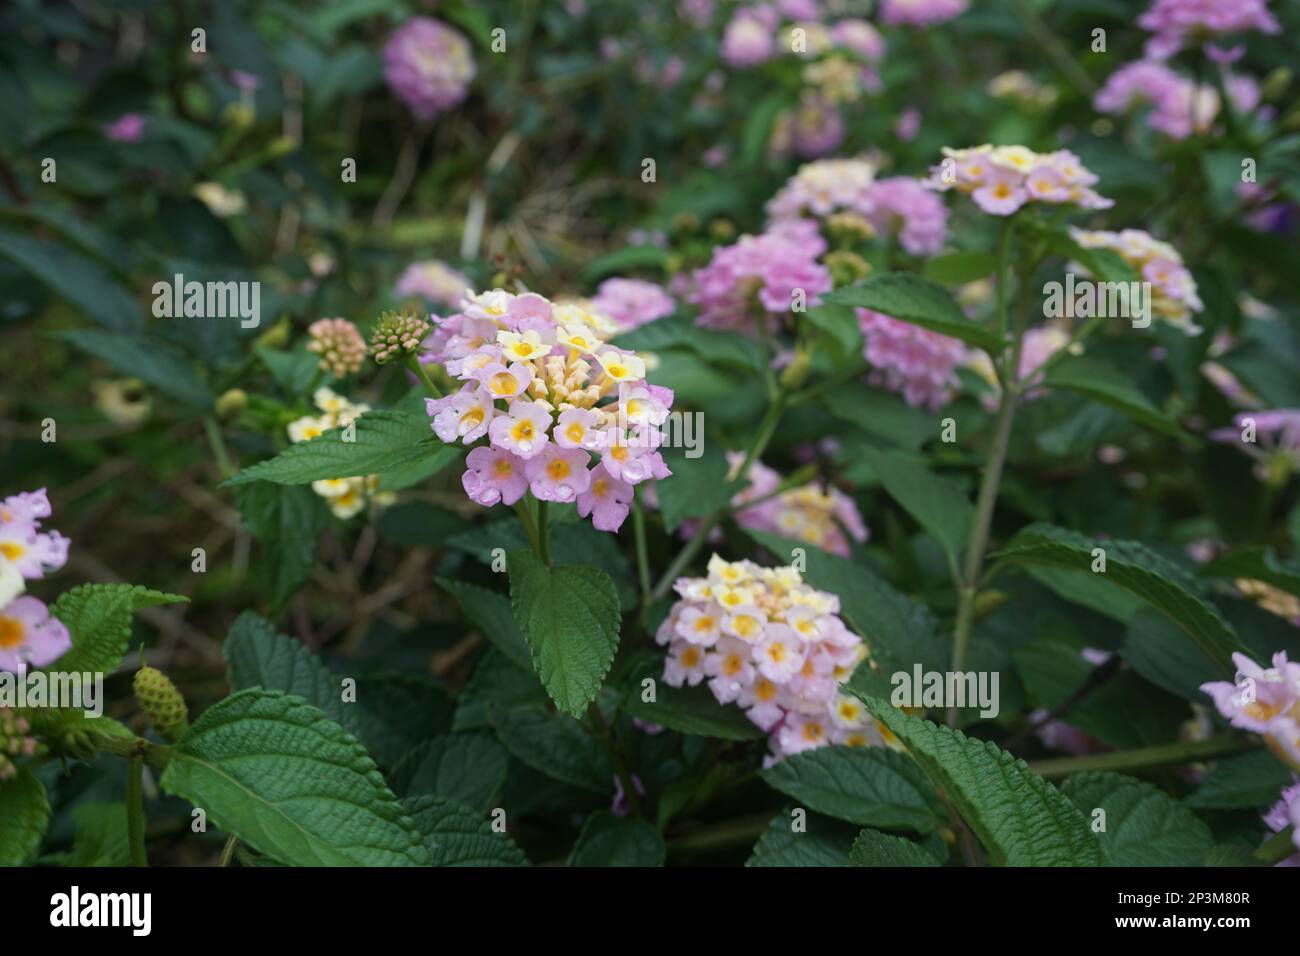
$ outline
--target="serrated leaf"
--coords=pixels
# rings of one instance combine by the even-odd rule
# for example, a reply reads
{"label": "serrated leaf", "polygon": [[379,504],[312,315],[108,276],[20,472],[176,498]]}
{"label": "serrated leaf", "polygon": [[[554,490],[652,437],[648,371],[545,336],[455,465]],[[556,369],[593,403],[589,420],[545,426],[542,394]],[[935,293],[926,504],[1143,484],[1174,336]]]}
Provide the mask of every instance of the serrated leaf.
{"label": "serrated leaf", "polygon": [[1127,663],[1146,680],[1167,691],[1194,702],[1203,703],[1208,699],[1200,689],[1202,684],[1220,679],[1222,675],[1215,661],[1198,645],[1190,644],[1186,634],[1177,622],[1145,606],[1128,624],[1122,653]]}
{"label": "serrated leaf", "polygon": [[573,717],[533,707],[492,708],[491,720],[498,737],[515,758],[540,773],[578,788],[605,795],[613,791],[614,771],[603,749]]}
{"label": "serrated leaf", "polygon": [[1096,835],[1106,851],[1108,866],[1152,866],[1175,867],[1199,866],[1213,841],[1209,828],[1180,803],[1151,784],[1115,773],[1090,772],[1073,776],[1063,784],[1063,792],[1083,814],[1092,819],[1098,809],[1105,811],[1105,828]]}
{"label": "serrated leaf", "polygon": [[14,775],[0,782],[0,866],[20,866],[39,848],[49,822],[51,809],[44,785],[26,767],[20,767]]}
{"label": "serrated leaf", "polygon": [[848,853],[855,838],[855,830],[849,825],[800,810],[804,815],[804,829],[794,829],[794,808],[787,807],[774,817],[756,844],[745,866],[750,867],[845,867],[850,865]]}
{"label": "serrated leaf", "polygon": [[1244,649],[1235,633],[1212,604],[1200,596],[1194,578],[1186,571],[1137,542],[1114,539],[1095,540],[1074,532],[1043,523],[1035,523],[1023,529],[994,556],[999,559],[1016,563],[1045,564],[1089,572],[1093,562],[1093,549],[1100,547],[1105,551],[1107,580],[1122,587],[1179,624],[1219,667],[1225,677],[1230,678],[1235,671],[1230,654]]}
{"label": "serrated leaf", "polygon": [[966,316],[958,304],[943,286],[918,276],[902,273],[886,273],[871,276],[853,285],[842,288],[822,297],[823,303],[835,303],[869,309],[941,334],[946,335],[988,352],[997,352],[1006,347],[1005,339]]}
{"label": "serrated leaf", "polygon": [[864,829],[855,841],[848,856],[853,865],[871,867],[936,867],[942,864],[916,843],[905,838],[871,829]]}
{"label": "serrated leaf", "polygon": [[236,691],[259,687],[295,695],[321,710],[350,734],[360,738],[362,727],[359,706],[343,703],[342,683],[317,656],[296,639],[277,632],[271,622],[252,611],[244,611],[234,620],[223,646],[223,653],[228,664],[231,683]]}
{"label": "serrated leaf", "polygon": [[669,315],[617,336],[617,345],[636,351],[657,352],[672,349],[686,349],[710,363],[751,373],[762,369],[761,351],[752,339],[732,333],[698,327],[692,320],[679,315]]}
{"label": "serrated leaf", "polygon": [[431,859],[421,836],[359,742],[320,710],[296,695],[252,688],[235,694],[205,710],[174,750],[172,760],[159,781],[163,789],[204,809],[214,825],[237,835],[255,850],[286,864],[308,866],[396,866],[427,865]]}
{"label": "serrated leaf", "polygon": [[105,361],[121,373],[138,378],[174,398],[197,409],[209,409],[214,401],[214,396],[204,382],[197,368],[180,350],[157,338],[146,335],[90,329],[62,331],[59,337],[94,357]]}
{"label": "serrated leaf", "polygon": [[599,810],[589,816],[568,858],[567,865],[579,867],[658,867],[663,865],[666,857],[666,846],[660,833],[648,823],[638,818],[616,816],[609,811]]}
{"label": "serrated leaf", "polygon": [[833,746],[819,748],[791,756],[762,771],[761,775],[768,784],[817,812],[852,823],[879,828],[909,830],[924,834],[937,828],[942,807],[937,795],[913,760],[895,751],[883,748]]}
{"label": "serrated leaf", "polygon": [[903,742],[933,785],[943,792],[982,843],[993,866],[1098,866],[1104,861],[1101,846],[1090,831],[1085,817],[1048,782],[1031,771],[1025,762],[989,743],[973,739],[956,730],[906,714],[873,697],[862,697],[869,711]]}
{"label": "serrated leaf", "polygon": [[1261,750],[1218,760],[1205,776],[1198,789],[1184,799],[1187,806],[1202,809],[1238,809],[1267,807],[1276,801],[1282,789],[1293,781],[1291,770],[1267,750]]}
{"label": "serrated leaf", "polygon": [[443,685],[429,675],[409,672],[381,672],[361,675],[357,682],[357,705],[363,730],[360,738],[370,754],[381,767],[392,768],[421,741],[450,730],[455,704]]}
{"label": "serrated leaf", "polygon": [[1088,357],[1071,357],[1063,360],[1047,371],[1042,384],[1049,388],[1067,390],[1101,403],[1148,427],[1181,440],[1188,445],[1200,444],[1174,421],[1150,403],[1144,394],[1118,369],[1106,363]]}
{"label": "serrated leaf", "polygon": [[631,687],[622,710],[628,715],[678,732],[729,740],[755,740],[763,738],[767,735],[748,719],[740,708],[720,704],[704,686],[673,688],[659,681],[655,690],[655,700],[651,702],[643,701],[639,686]]}
{"label": "serrated leaf", "polygon": [[95,672],[110,673],[116,670],[126,655],[131,632],[132,615],[135,610],[186,601],[186,597],[155,591],[144,587],[124,584],[84,584],[64,593],[51,608],[51,614],[67,625],[73,645],[64,655],[46,669],[64,672]]}
{"label": "serrated leaf", "polygon": [[505,596],[473,584],[439,577],[436,584],[456,596],[464,613],[503,654],[519,666],[527,669],[533,666],[532,654],[526,641],[515,620],[510,600]]}
{"label": "serrated leaf", "polygon": [[318,539],[328,522],[328,512],[323,500],[307,487],[257,483],[236,488],[236,502],[244,522],[250,533],[263,543],[265,570],[269,578],[269,596],[273,606],[280,606],[309,578],[315,565]]}
{"label": "serrated leaf", "polygon": [[401,803],[425,842],[434,867],[472,867],[525,866],[529,863],[523,852],[507,834],[494,832],[490,823],[469,809],[441,796],[427,794],[409,798]]}
{"label": "serrated leaf", "polygon": [[922,268],[923,278],[948,286],[961,286],[992,275],[997,270],[997,258],[991,254],[979,251],[961,251],[935,256],[926,260]]}
{"label": "serrated leaf", "polygon": [[822,332],[833,345],[837,359],[841,360],[860,354],[862,350],[863,337],[856,313],[848,306],[833,304],[825,304],[808,309],[805,313],[806,322]]}
{"label": "serrated leaf", "polygon": [[466,733],[441,735],[425,742],[409,753],[388,774],[393,791],[402,797],[436,794],[476,811],[486,811],[505,784],[508,770],[508,755],[497,739],[485,734]]}
{"label": "serrated leaf", "polygon": [[954,567],[959,564],[966,547],[974,517],[974,510],[964,494],[947,480],[935,474],[919,459],[897,453],[863,449],[862,454],[889,494],[928,532],[939,542]]}
{"label": "serrated leaf", "polygon": [[293,445],[274,458],[249,466],[224,482],[223,486],[236,486],[257,481],[267,481],[288,485],[299,485],[321,480],[362,476],[384,472],[429,456],[442,454],[443,445],[431,432],[427,418],[395,409],[381,409],[365,413],[354,421],[354,441],[344,441],[345,428],[332,429],[313,439]]}
{"label": "serrated leaf", "polygon": [[573,716],[581,715],[597,695],[612,662],[619,643],[620,616],[618,595],[612,580],[600,569],[582,564],[548,568],[532,551],[518,550],[507,554],[512,609],[531,651],[534,668],[556,705]]}
{"label": "serrated leaf", "polygon": [[143,327],[143,318],[133,297],[97,263],[56,243],[40,241],[0,229],[0,254],[32,274],[54,293],[71,301],[103,326],[123,332],[137,330]]}

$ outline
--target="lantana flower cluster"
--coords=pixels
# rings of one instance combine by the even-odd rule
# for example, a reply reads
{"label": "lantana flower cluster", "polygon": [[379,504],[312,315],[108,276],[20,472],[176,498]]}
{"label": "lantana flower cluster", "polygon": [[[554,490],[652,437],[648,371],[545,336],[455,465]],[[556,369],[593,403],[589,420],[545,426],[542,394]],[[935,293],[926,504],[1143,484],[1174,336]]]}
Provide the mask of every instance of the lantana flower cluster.
{"label": "lantana flower cluster", "polygon": [[[1300,777],[1293,777],[1293,783],[1281,791],[1279,799],[1264,816],[1263,821],[1274,832],[1281,832],[1288,827],[1293,827],[1292,838],[1298,850],[1300,850]],[[1300,866],[1300,852],[1279,863],[1284,866]]]}
{"label": "lantana flower cluster", "polygon": [[[1040,386],[1042,368],[1050,358],[1069,344],[1070,334],[1063,328],[1053,323],[1028,329],[1023,337],[1016,381],[1021,385],[1020,401],[1034,401],[1046,395],[1048,390]],[[982,403],[986,409],[991,411],[996,408],[1000,400],[1001,386],[991,359],[986,352],[972,349],[968,354],[967,367],[980,375],[993,389],[982,396]]]}
{"label": "lantana flower cluster", "polygon": [[1202,311],[1204,307],[1198,295],[1197,284],[1177,250],[1170,244],[1156,239],[1144,230],[1129,229],[1118,232],[1081,230],[1071,227],[1071,237],[1084,248],[1104,248],[1112,250],[1137,271],[1142,281],[1150,282],[1152,294],[1151,308],[1153,316],[1180,328],[1189,335],[1201,332],[1192,319],[1192,313]]}
{"label": "lantana flower cluster", "polygon": [[[1161,62],[1146,60],[1125,65],[1112,74],[1094,97],[1093,106],[1098,112],[1122,116],[1147,105],[1151,107],[1146,119],[1148,127],[1173,139],[1180,140],[1209,129],[1222,108],[1221,96],[1213,84],[1198,85],[1190,79],[1182,76]],[[1224,87],[1233,107],[1243,113],[1252,111],[1260,104],[1261,94],[1258,84],[1250,77],[1224,72]]]}
{"label": "lantana flower cluster", "polygon": [[[748,486],[731,498],[735,521],[743,527],[775,533],[844,557],[850,556],[850,541],[866,542],[869,532],[853,499],[833,485],[812,482],[775,494],[781,483],[781,476],[773,469],[755,460],[748,471]],[[732,452],[727,457],[733,473],[743,464],[744,454]]]}
{"label": "lantana flower cluster", "polygon": [[673,586],[680,597],[656,632],[656,642],[669,648],[663,678],[670,686],[697,685],[704,680],[719,703],[739,705],[753,723],[769,734],[770,763],[785,756],[831,744],[858,746],[882,744],[883,735],[857,699],[840,693],[839,686],[866,656],[865,643],[840,620],[838,596],[807,586],[793,567],[765,568],[748,561],[728,562],[713,554],[705,578],[681,578]]}
{"label": "lantana flower cluster", "polygon": [[883,0],[880,12],[882,22],[892,25],[906,24],[920,26],[927,26],[947,21],[964,13],[968,6],[968,0]]}
{"label": "lantana flower cluster", "polygon": [[339,378],[358,372],[362,367],[367,351],[366,343],[360,332],[352,322],[342,318],[324,318],[315,321],[308,328],[309,341],[306,346],[308,351],[320,356],[319,368]]}
{"label": "lantana flower cluster", "polygon": [[1200,689],[1211,696],[1219,712],[1234,726],[1261,735],[1269,749],[1281,760],[1300,772],[1300,662],[1289,662],[1286,651],[1279,651],[1272,656],[1271,667],[1262,667],[1244,654],[1234,652],[1233,660],[1237,668],[1235,682],[1220,681],[1203,684]]}
{"label": "lantana flower cluster", "polygon": [[70,541],[55,530],[42,530],[42,521],[53,513],[44,488],[7,497],[0,504],[0,670],[24,674],[28,667],[42,667],[60,658],[71,647],[71,638],[65,625],[50,614],[45,602],[24,593],[27,581],[40,579],[63,566],[67,558]]}
{"label": "lantana flower cluster", "polygon": [[1234,444],[1256,459],[1256,476],[1265,483],[1279,485],[1300,469],[1300,409],[1276,409],[1243,412],[1234,416],[1234,427],[1213,430],[1209,435],[1214,440]]}
{"label": "lantana flower cluster", "polygon": [[26,718],[12,708],[0,707],[0,783],[13,778],[17,771],[14,758],[36,756],[43,749],[36,738],[30,735],[30,725]]}
{"label": "lantana flower cluster", "polygon": [[863,356],[872,367],[868,376],[870,383],[900,394],[909,405],[933,411],[950,401],[958,384],[955,370],[967,360],[969,351],[960,340],[896,319],[873,310],[858,307],[856,311],[864,339]]}
{"label": "lantana flower cluster", "polygon": [[392,33],[383,50],[384,71],[389,87],[406,105],[418,121],[430,122],[439,114],[462,102],[468,94],[468,86],[475,74],[475,65],[469,43],[461,33],[444,23],[428,17],[415,16]]}
{"label": "lantana flower cluster", "polygon": [[463,274],[440,260],[426,260],[410,264],[398,277],[394,291],[399,298],[417,296],[438,307],[445,308],[455,308],[471,286],[470,280]]}
{"label": "lantana flower cluster", "polygon": [[954,189],[971,197],[979,208],[990,215],[1009,216],[1031,202],[1055,205],[1072,204],[1088,210],[1107,209],[1114,202],[1099,195],[1091,188],[1099,178],[1087,169],[1073,152],[1065,149],[1043,154],[1020,145],[994,147],[988,144],[964,149],[943,148],[946,161],[932,170],[931,186],[942,191]]}
{"label": "lantana flower cluster", "polygon": [[910,177],[893,177],[876,180],[874,163],[863,159],[818,160],[803,166],[767,205],[770,222],[784,222],[810,216],[823,220],[844,214],[855,214],[861,217],[863,231],[880,236],[896,236],[908,254],[920,256],[932,255],[942,250],[947,232],[948,211],[929,183]]}
{"label": "lantana flower cluster", "polygon": [[809,220],[795,220],[776,224],[757,236],[744,235],[736,244],[715,249],[711,261],[694,273],[689,301],[699,307],[699,323],[704,326],[756,334],[755,316],[761,314],[771,329],[779,328],[782,317],[791,312],[797,290],[802,290],[809,309],[818,303],[818,297],[834,287],[830,271],[817,260],[828,248],[815,223]]}
{"label": "lantana flower cluster", "polygon": [[1148,53],[1161,58],[1170,56],[1186,46],[1215,39],[1223,35],[1257,31],[1269,34],[1280,33],[1281,26],[1268,9],[1268,0],[1154,0],[1150,8],[1137,19],[1138,25],[1156,35],[1148,42]]}
{"label": "lantana flower cluster", "polygon": [[[379,491],[380,479],[379,475],[368,475],[312,481],[312,490],[324,499],[330,510],[336,517],[346,520],[360,513],[369,502],[382,507],[392,504],[397,498],[393,493]],[[290,440],[295,443],[309,441],[332,429],[344,427],[371,409],[366,403],[354,403],[325,386],[314,391],[313,401],[321,415],[302,417],[290,423],[287,428]]]}
{"label": "lantana flower cluster", "polygon": [[602,281],[590,301],[591,310],[610,318],[618,327],[620,331],[628,331],[673,313],[676,308],[676,301],[658,284],[643,279],[612,277]]}
{"label": "lantana flower cluster", "polygon": [[634,353],[600,339],[609,322],[578,305],[556,305],[537,293],[514,294],[498,289],[467,297],[461,312],[437,321],[421,360],[441,364],[452,378],[464,383],[456,393],[426,402],[434,432],[445,442],[472,445],[462,483],[467,495],[481,506],[513,505],[529,490],[538,501],[576,502],[578,513],[602,531],[617,531],[629,512],[634,486],[648,479],[664,479],[671,474],[659,451],[673,398],[671,390],[647,383],[645,362]]}

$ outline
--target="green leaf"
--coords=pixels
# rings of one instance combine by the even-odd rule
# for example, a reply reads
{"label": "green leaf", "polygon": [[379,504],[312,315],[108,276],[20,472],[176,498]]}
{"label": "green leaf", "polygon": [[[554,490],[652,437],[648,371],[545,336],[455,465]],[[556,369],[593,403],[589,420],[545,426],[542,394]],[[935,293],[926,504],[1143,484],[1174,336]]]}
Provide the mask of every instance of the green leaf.
{"label": "green leaf", "polygon": [[870,437],[904,449],[915,450],[938,432],[934,417],[921,410],[909,406],[899,397],[859,383],[851,383],[839,387],[825,396],[822,405],[834,417],[854,426]]}
{"label": "green leaf", "polygon": [[654,352],[673,349],[687,349],[711,363],[751,373],[762,370],[761,352],[753,340],[744,336],[699,327],[691,320],[679,315],[669,315],[617,336],[617,344],[630,350]]}
{"label": "green leaf", "polygon": [[492,708],[491,718],[498,737],[515,758],[540,773],[578,788],[605,795],[613,791],[614,771],[604,751],[588,732],[572,717],[534,707]]}
{"label": "green leaf", "polygon": [[854,840],[854,829],[843,823],[798,810],[802,817],[802,830],[796,830],[795,808],[787,807],[772,820],[754,848],[745,867],[849,867],[848,852]]}
{"label": "green leaf", "polygon": [[1280,560],[1273,548],[1250,547],[1227,554],[1200,568],[1199,573],[1203,577],[1244,578],[1261,581],[1294,595],[1300,596],[1300,565]]}
{"label": "green leaf", "polygon": [[992,866],[1097,866],[1103,862],[1102,848],[1090,830],[1084,816],[1048,782],[1031,771],[1025,762],[989,743],[966,737],[963,733],[904,713],[873,697],[862,697],[870,712],[902,740],[933,785],[944,793],[984,846]]}
{"label": "green leaf", "polygon": [[942,805],[915,761],[895,751],[884,748],[850,747],[822,747],[791,756],[762,771],[761,775],[768,784],[815,811],[850,823],[887,829],[909,830],[924,834],[938,828]]}
{"label": "green leaf", "polygon": [[382,492],[399,491],[416,485],[441,472],[461,459],[463,447],[448,445],[436,449],[432,453],[381,471],[378,490]]}
{"label": "green leaf", "polygon": [[510,600],[505,596],[470,583],[440,577],[435,582],[457,598],[464,613],[502,653],[522,668],[529,669],[533,666],[532,653],[514,618]]}
{"label": "green leaf", "polygon": [[262,542],[264,550],[264,570],[268,580],[270,600],[274,606],[280,606],[309,578],[315,566],[318,539],[328,522],[328,511],[322,499],[307,487],[257,483],[236,488],[235,499],[245,525],[251,534]]}
{"label": "green leaf", "polygon": [[662,271],[666,266],[669,255],[667,250],[658,246],[648,244],[639,246],[631,246],[609,252],[595,258],[583,270],[583,278],[587,283],[595,282],[608,276],[621,274],[636,270]]}
{"label": "green leaf", "polygon": [[742,132],[741,143],[741,156],[747,166],[754,166],[762,159],[778,116],[787,104],[787,94],[779,90],[769,94],[758,102],[749,113]]}
{"label": "green leaf", "polygon": [[215,400],[195,365],[179,350],[156,337],[90,329],[61,331],[57,336],[98,359],[105,361],[120,372],[140,379],[176,399],[197,409],[210,409]]}
{"label": "green leaf", "polygon": [[44,785],[26,767],[20,767],[14,775],[0,782],[0,866],[21,866],[34,853],[40,845],[49,823],[51,809]]}
{"label": "green leaf", "polygon": [[766,734],[749,720],[739,708],[721,705],[704,686],[673,688],[658,680],[655,691],[655,701],[649,702],[643,701],[639,685],[630,688],[622,710],[628,715],[682,733],[730,740],[755,740],[765,738]]}
{"label": "green leaf", "polygon": [[286,864],[309,866],[394,866],[427,865],[431,859],[419,832],[388,788],[361,744],[318,709],[299,697],[276,691],[252,689],[239,692],[205,710],[176,748],[160,783],[163,789],[204,809],[217,827],[237,835],[257,851]]}
{"label": "green leaf", "polygon": [[51,613],[67,626],[71,636],[72,647],[47,669],[65,672],[95,672],[112,673],[121,664],[127,653],[133,611],[155,606],[187,601],[185,597],[124,584],[84,584],[64,593],[52,606]]}
{"label": "green leaf", "polygon": [[512,708],[541,709],[549,706],[549,698],[531,667],[522,667],[512,662],[495,648],[489,647],[476,664],[468,682],[458,698],[451,729],[460,732],[493,728],[493,713],[504,713]]}
{"label": "green leaf", "polygon": [[304,349],[288,350],[279,350],[257,345],[254,352],[271,373],[285,395],[291,398],[295,398],[305,395],[314,380],[319,369],[320,357]]}
{"label": "green leaf", "polygon": [[229,486],[265,481],[288,485],[299,485],[326,479],[354,477],[384,472],[429,456],[440,454],[444,446],[430,431],[427,417],[390,409],[367,412],[355,420],[354,441],[344,441],[345,428],[332,429],[314,439],[293,445],[274,458],[249,466],[222,484]]}
{"label": "green leaf", "polygon": [[143,317],[132,295],[97,263],[56,243],[40,241],[0,229],[0,254],[32,274],[55,294],[65,298],[83,310],[93,319],[105,327],[123,332],[139,330],[144,326]]}
{"label": "green leaf", "polygon": [[619,817],[606,810],[599,810],[589,816],[569,856],[567,865],[592,867],[658,867],[663,865],[666,857],[666,848],[663,838],[653,826],[639,818]]}
{"label": "green leaf", "polygon": [[571,715],[580,716],[597,695],[618,648],[620,624],[619,601],[614,584],[606,573],[595,567],[580,565],[548,567],[532,551],[518,550],[507,554],[511,597],[515,618],[530,648],[534,668],[557,706]]}
{"label": "green leaf", "polygon": [[1005,339],[966,316],[959,305],[941,285],[915,275],[900,273],[885,273],[872,276],[822,297],[823,303],[834,303],[870,309],[929,330],[951,337],[988,352],[998,352],[1007,345]]}
{"label": "green leaf", "polygon": [[1179,425],[1151,404],[1143,393],[1118,369],[1106,363],[1087,357],[1068,357],[1049,369],[1043,381],[1046,387],[1074,392],[1107,406],[1152,429],[1179,439],[1190,446],[1200,443],[1183,431]]}
{"label": "green leaf", "polygon": [[1127,663],[1146,680],[1167,691],[1194,702],[1205,704],[1208,699],[1200,689],[1202,684],[1220,679],[1224,676],[1215,661],[1198,645],[1189,645],[1186,634],[1177,622],[1145,606],[1129,623],[1125,636],[1123,655]]}
{"label": "green leaf", "polygon": [[393,767],[421,742],[450,729],[456,705],[441,683],[426,674],[407,672],[381,672],[362,675],[357,682],[357,701],[362,729],[360,738],[373,759],[382,767]]}
{"label": "green leaf", "polygon": [[1118,774],[1092,772],[1075,775],[1064,783],[1063,792],[1085,816],[1094,821],[1097,809],[1105,811],[1105,828],[1096,835],[1106,851],[1108,866],[1198,867],[1213,842],[1209,828],[1183,805],[1151,784]]}
{"label": "green leaf", "polygon": [[863,346],[863,338],[856,312],[851,308],[843,305],[827,304],[808,309],[805,315],[808,323],[825,334],[826,338],[834,344],[835,354],[838,360],[843,360],[860,354]]}
{"label": "green leaf", "polygon": [[962,251],[936,256],[927,260],[922,267],[923,278],[948,286],[961,286],[992,275],[997,269],[997,258],[989,253],[977,251]]}
{"label": "green leaf", "polygon": [[1269,751],[1261,750],[1218,760],[1206,775],[1198,789],[1185,799],[1186,806],[1201,809],[1245,809],[1271,806],[1277,799],[1282,789],[1292,782],[1292,772]]}
{"label": "green leaf", "polygon": [[400,761],[389,776],[393,791],[403,797],[436,794],[474,810],[486,811],[505,785],[508,769],[508,754],[495,738],[484,733],[442,735],[423,743]]}
{"label": "green leaf", "polygon": [[75,829],[73,850],[59,860],[59,865],[67,867],[125,867],[131,865],[127,821],[127,812],[125,802],[108,803],[84,803],[74,808],[72,812]]}
{"label": "green leaf", "polygon": [[683,448],[663,449],[664,460],[673,473],[671,480],[656,483],[660,513],[668,532],[673,532],[687,519],[709,516],[727,507],[738,488],[728,480],[729,466],[725,455],[715,442],[706,442],[702,454],[692,458],[686,457],[688,449]]}
{"label": "green leaf", "polygon": [[853,865],[872,867],[935,867],[942,864],[916,843],[905,838],[871,829],[863,829],[850,851],[849,858]]}
{"label": "green leaf", "polygon": [[974,519],[974,510],[964,494],[948,481],[936,475],[919,459],[897,453],[863,449],[862,454],[889,494],[928,532],[939,542],[954,568],[960,563]]}
{"label": "green leaf", "polygon": [[426,794],[406,799],[402,805],[423,838],[431,857],[433,867],[471,867],[526,866],[528,861],[523,852],[507,834],[494,832],[489,822],[470,810],[444,797]]}
{"label": "green leaf", "polygon": [[231,682],[236,692],[256,687],[296,695],[320,710],[349,733],[360,738],[362,727],[360,709],[357,705],[343,703],[342,683],[315,654],[294,638],[278,633],[271,622],[252,611],[244,611],[238,616],[228,632],[222,651],[228,663]]}
{"label": "green leaf", "polygon": [[1090,572],[1095,547],[1105,551],[1107,580],[1122,587],[1179,624],[1219,667],[1229,679],[1236,670],[1231,662],[1231,653],[1244,650],[1236,635],[1213,605],[1200,596],[1194,578],[1180,567],[1136,542],[1113,539],[1095,540],[1071,531],[1042,523],[1035,523],[1021,530],[995,557],[1015,563],[1051,565]]}

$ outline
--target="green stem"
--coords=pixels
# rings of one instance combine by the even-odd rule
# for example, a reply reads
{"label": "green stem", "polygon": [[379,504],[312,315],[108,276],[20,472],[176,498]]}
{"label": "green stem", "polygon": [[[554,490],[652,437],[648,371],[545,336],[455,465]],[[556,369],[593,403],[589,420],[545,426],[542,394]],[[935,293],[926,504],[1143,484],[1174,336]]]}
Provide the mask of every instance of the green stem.
{"label": "green stem", "polygon": [[208,442],[224,478],[230,478],[236,473],[224,445],[219,425],[212,416],[204,416],[204,427]]}
{"label": "green stem", "polygon": [[630,808],[635,816],[643,818],[643,811],[639,794],[635,788],[632,776],[615,742],[612,730],[600,710],[597,702],[593,701],[588,707],[588,715],[594,729],[597,740],[602,744],[608,755],[623,788]]}
{"label": "green stem", "polygon": [[538,554],[544,564],[549,566],[551,562],[549,550],[549,523],[548,512],[549,502],[539,499],[537,507],[537,532]]}
{"label": "green stem", "polygon": [[631,504],[634,530],[635,544],[639,579],[643,608],[651,603],[652,588],[649,565],[645,516],[639,500],[639,489],[634,486],[634,496]]}
{"label": "green stem", "polygon": [[704,852],[736,846],[750,845],[766,831],[773,818],[769,811],[695,829],[671,838],[667,841],[669,853],[681,853]]}
{"label": "green stem", "polygon": [[127,823],[131,862],[133,867],[147,867],[148,863],[145,845],[145,820],[143,804],[143,775],[144,761],[142,753],[137,752],[129,760],[126,784]]}
{"label": "green stem", "polygon": [[408,357],[407,361],[407,365],[417,376],[431,395],[436,398],[443,398],[443,393],[433,381],[424,365],[420,363],[417,357],[413,355]]}
{"label": "green stem", "polygon": [[[1010,248],[1014,230],[1014,220],[1009,218],[1003,221],[1000,232],[996,263],[996,268],[998,277],[996,291],[996,313],[999,335],[1005,339],[1008,332],[1007,289],[1008,267]],[[997,356],[992,356],[996,363]]]}
{"label": "green stem", "polygon": [[219,863],[220,867],[225,868],[229,866],[235,854],[236,849],[239,844],[239,838],[232,833],[228,838],[223,848]]}
{"label": "green stem", "polygon": [[1048,779],[1059,779],[1073,774],[1090,771],[1124,771],[1190,763],[1230,755],[1257,748],[1258,739],[1225,735],[1204,741],[1183,742],[1125,751],[1031,762],[1030,769]]}
{"label": "green stem", "polygon": [[529,505],[531,495],[526,493],[515,503],[515,510],[528,537],[533,550],[540,558],[542,551],[538,529]]}
{"label": "green stem", "polygon": [[1263,865],[1272,866],[1299,852],[1294,841],[1293,828],[1289,827],[1274,835],[1252,853],[1254,859]]}

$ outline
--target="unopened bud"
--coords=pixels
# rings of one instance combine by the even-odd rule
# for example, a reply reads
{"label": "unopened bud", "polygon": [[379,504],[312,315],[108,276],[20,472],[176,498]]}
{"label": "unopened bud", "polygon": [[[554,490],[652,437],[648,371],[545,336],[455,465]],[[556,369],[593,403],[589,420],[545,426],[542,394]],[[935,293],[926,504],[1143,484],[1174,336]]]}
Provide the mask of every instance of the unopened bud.
{"label": "unopened bud", "polygon": [[179,739],[188,729],[188,709],[183,697],[167,676],[155,668],[144,666],[136,674],[132,683],[137,703],[145,713],[150,723],[161,736],[172,741]]}

